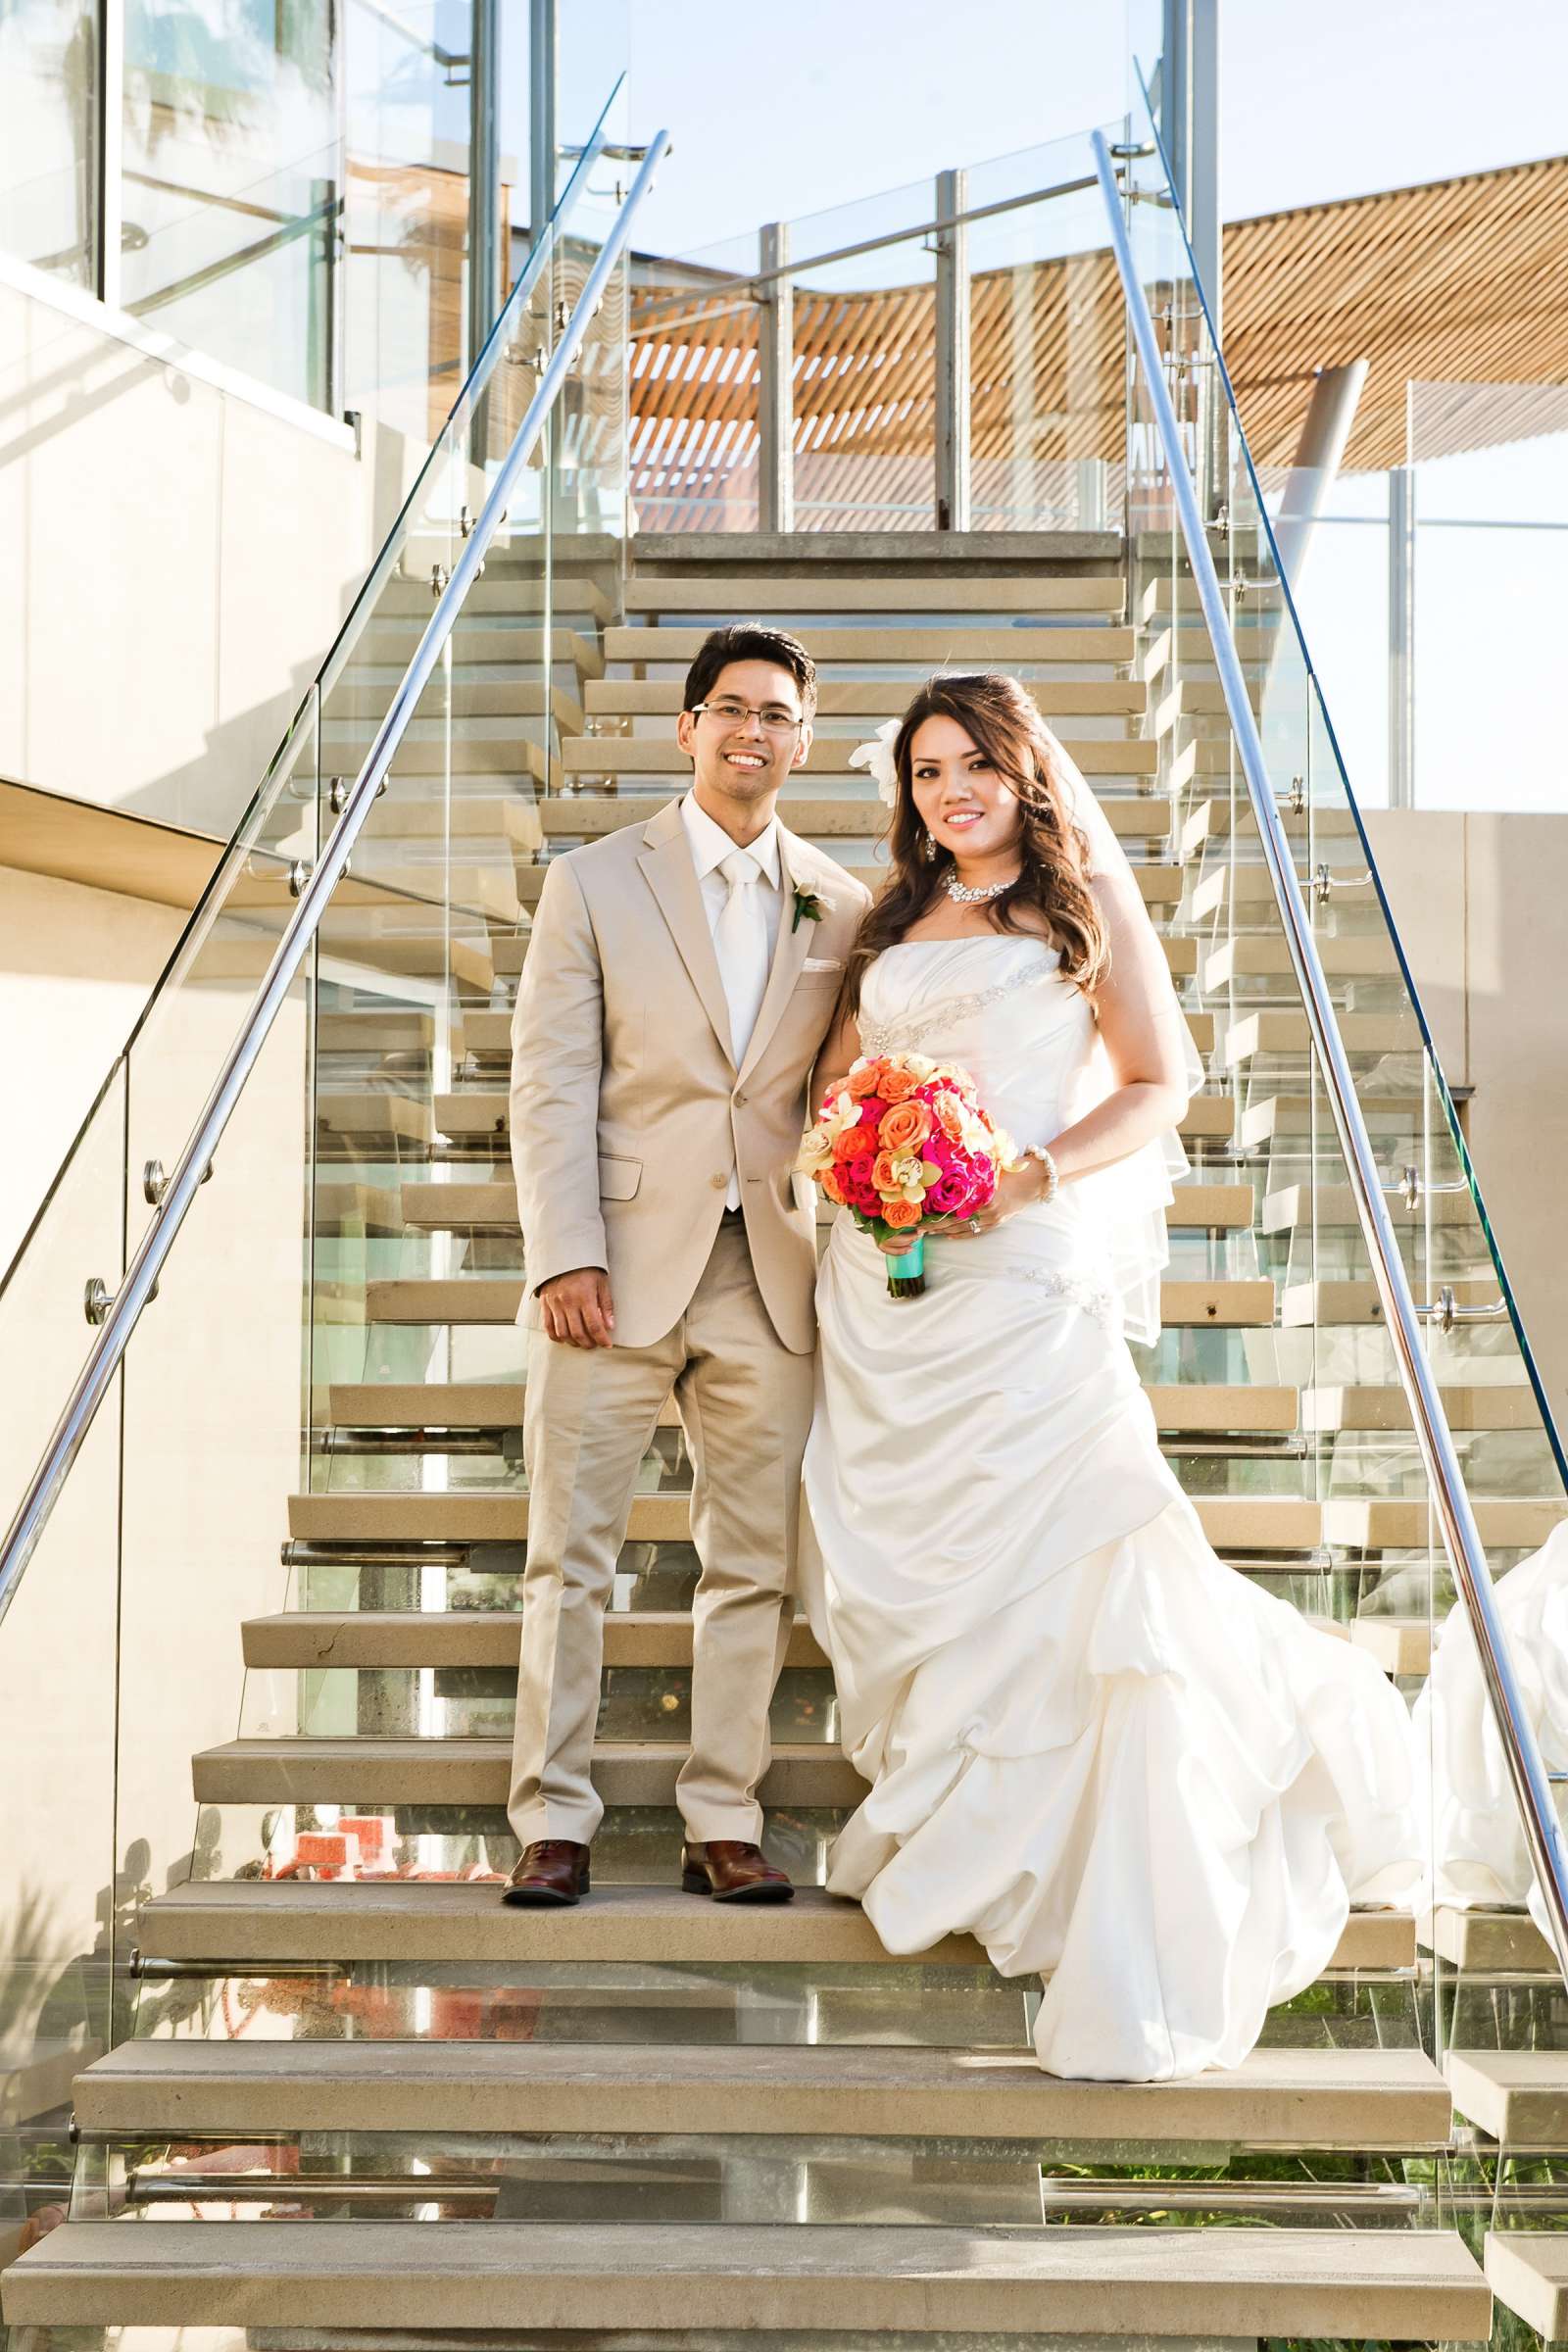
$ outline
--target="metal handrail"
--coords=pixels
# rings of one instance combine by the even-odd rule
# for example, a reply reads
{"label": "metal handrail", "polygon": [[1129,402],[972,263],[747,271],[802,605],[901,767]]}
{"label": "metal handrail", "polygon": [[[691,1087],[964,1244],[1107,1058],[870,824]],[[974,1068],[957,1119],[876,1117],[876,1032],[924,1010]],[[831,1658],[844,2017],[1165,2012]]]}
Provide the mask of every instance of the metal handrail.
{"label": "metal handrail", "polygon": [[118,1292],[0,1548],[0,1611],[3,1616],[112,1380],[273,1022],[290,990],[412,717],[570,370],[669,139],[662,130],[654,140],[550,359],[476,523],[470,531],[289,923]]}
{"label": "metal handrail", "polygon": [[1550,1794],[1549,1777],[1523,1699],[1480,1535],[1436,1380],[1423,1348],[1416,1305],[1401,1261],[1371,1142],[1293,861],[1170,395],[1150,312],[1139,280],[1118,186],[1103,134],[1096,129],[1092,143],[1125,307],[1171,480],[1172,493],[1273,891],[1371,1259],[1374,1276],[1455,1582],[1470,1623],[1533,1863],[1546,1905],[1559,1970],[1568,1983],[1568,1852]]}

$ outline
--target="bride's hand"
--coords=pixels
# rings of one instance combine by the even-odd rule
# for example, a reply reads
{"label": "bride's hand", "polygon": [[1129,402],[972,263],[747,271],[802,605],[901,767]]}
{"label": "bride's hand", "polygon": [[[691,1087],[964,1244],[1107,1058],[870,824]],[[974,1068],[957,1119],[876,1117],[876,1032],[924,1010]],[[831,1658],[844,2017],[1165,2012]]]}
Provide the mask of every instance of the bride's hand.
{"label": "bride's hand", "polygon": [[992,1202],[969,1217],[957,1219],[943,1230],[943,1238],[978,1238],[1022,1210],[1039,1205],[1044,1196],[1045,1180],[1041,1163],[1031,1160],[1019,1169],[1002,1174]]}
{"label": "bride's hand", "polygon": [[[977,1238],[1021,1210],[1039,1204],[1044,1192],[1044,1177],[1039,1163],[1031,1160],[1018,1170],[1002,1174],[992,1203],[969,1217],[950,1221],[937,1229],[937,1237],[946,1240]],[[878,1248],[891,1258],[906,1255],[919,1236],[917,1231],[898,1233],[878,1238]]]}

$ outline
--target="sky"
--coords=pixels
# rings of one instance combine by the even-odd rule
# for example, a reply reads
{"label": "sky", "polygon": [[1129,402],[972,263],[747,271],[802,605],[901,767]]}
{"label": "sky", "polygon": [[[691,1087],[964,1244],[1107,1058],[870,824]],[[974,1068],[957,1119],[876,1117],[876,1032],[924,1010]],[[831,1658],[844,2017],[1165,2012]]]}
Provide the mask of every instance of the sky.
{"label": "sky", "polygon": [[[961,12],[949,0],[793,0],[786,10],[740,0],[564,0],[563,81],[566,110],[581,110],[619,44],[630,61],[629,116],[638,132],[667,125],[676,149],[645,215],[647,245],[668,253],[690,252],[775,220],[849,202],[960,165],[1036,146],[1113,117],[1124,109],[1129,0],[967,0]],[[1563,151],[1568,142],[1568,3],[1553,0],[1221,0],[1222,205],[1229,219]],[[1158,14],[1147,0],[1130,0],[1139,23]]]}

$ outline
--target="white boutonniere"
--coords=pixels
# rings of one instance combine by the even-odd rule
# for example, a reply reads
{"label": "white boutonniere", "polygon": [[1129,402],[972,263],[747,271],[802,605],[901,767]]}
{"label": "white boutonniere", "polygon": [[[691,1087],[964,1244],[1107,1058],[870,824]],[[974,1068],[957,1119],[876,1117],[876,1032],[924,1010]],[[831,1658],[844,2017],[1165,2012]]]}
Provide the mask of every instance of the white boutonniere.
{"label": "white boutonniere", "polygon": [[849,759],[850,767],[867,770],[876,782],[879,800],[892,808],[897,799],[897,772],[894,758],[894,746],[903,721],[896,717],[882,724],[872,740],[858,746]]}
{"label": "white boutonniere", "polygon": [[831,903],[823,900],[817,892],[804,884],[795,884],[793,892],[794,911],[791,926],[792,933],[798,930],[803,919],[817,923],[823,920]]}

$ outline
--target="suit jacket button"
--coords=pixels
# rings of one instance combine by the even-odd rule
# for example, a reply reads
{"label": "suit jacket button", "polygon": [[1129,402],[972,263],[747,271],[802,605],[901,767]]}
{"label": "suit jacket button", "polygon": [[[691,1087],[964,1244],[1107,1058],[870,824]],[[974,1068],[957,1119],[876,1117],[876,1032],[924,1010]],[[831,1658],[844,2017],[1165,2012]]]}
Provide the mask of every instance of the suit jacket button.
{"label": "suit jacket button", "polygon": [[737,1105],[744,1107],[747,1103],[748,1098],[743,1094],[737,1094],[734,1099]]}
{"label": "suit jacket button", "polygon": [[727,1174],[717,1173],[710,1177],[710,1184],[713,1189],[727,1189],[729,1179]]}

